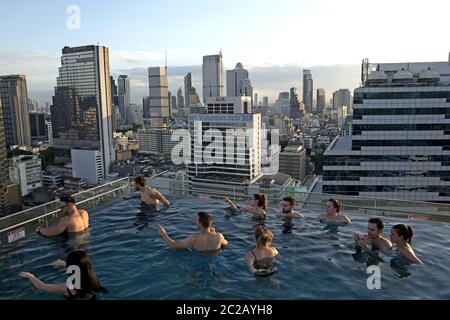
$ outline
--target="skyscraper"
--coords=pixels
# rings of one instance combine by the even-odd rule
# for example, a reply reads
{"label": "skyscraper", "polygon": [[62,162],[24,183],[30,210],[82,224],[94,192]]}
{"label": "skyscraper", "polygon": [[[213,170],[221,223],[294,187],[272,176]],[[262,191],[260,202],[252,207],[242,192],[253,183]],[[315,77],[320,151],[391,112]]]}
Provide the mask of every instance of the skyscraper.
{"label": "skyscraper", "polygon": [[298,98],[297,89],[295,88],[291,88],[290,91],[290,110],[289,114],[290,118],[294,119],[301,118],[303,115],[303,110],[301,110],[301,102],[299,96]]}
{"label": "skyscraper", "polygon": [[317,99],[316,97],[317,108],[316,110],[317,114],[322,114],[326,107],[326,93],[324,89],[323,88],[319,88],[318,90],[317,88]]}
{"label": "skyscraper", "polygon": [[258,93],[254,93],[253,107],[254,105],[255,109],[259,104],[259,98]]}
{"label": "skyscraper", "polygon": [[184,100],[182,88],[180,87],[177,92],[177,97],[178,109],[179,111],[183,109],[184,109]]}
{"label": "skyscraper", "polygon": [[7,156],[7,151],[6,147],[4,125],[3,116],[2,100],[0,96],[0,211],[1,215],[9,213],[9,207],[7,191],[7,187],[9,184],[9,172]]}
{"label": "skyscraper", "polygon": [[51,115],[54,143],[57,156],[65,160],[71,160],[71,149],[92,149],[101,151],[103,170],[104,174],[108,174],[110,165],[115,158],[115,153],[113,147],[112,114],[111,90],[109,60],[109,49],[105,47],[96,45],[75,47],[64,47],[62,51],[61,64],[54,95]]}
{"label": "skyscraper", "polygon": [[203,85],[203,101],[205,101],[207,97],[213,97],[224,96],[224,91],[223,66],[222,55],[221,53],[218,55],[209,55],[203,57],[202,71],[203,79],[202,77]]}
{"label": "skyscraper", "polygon": [[411,63],[369,63],[364,60],[362,70],[362,86],[354,90],[354,105],[352,125],[352,135],[338,137],[324,153],[323,192],[361,196],[437,202],[450,202],[450,172],[448,168],[450,160],[450,61]]}
{"label": "skyscraper", "polygon": [[27,90],[26,79],[25,75],[10,75],[6,76],[0,76],[0,95],[2,100],[4,128],[5,132],[6,146],[8,147],[14,145],[31,145],[31,137],[29,119],[28,99]]}
{"label": "skyscraper", "polygon": [[129,122],[128,121],[127,117],[130,104],[130,84],[129,77],[126,75],[120,75],[118,78],[118,101],[119,111],[124,122],[125,123]]}
{"label": "skyscraper", "polygon": [[192,81],[192,77],[191,73],[189,73],[185,76],[184,81],[184,90],[185,96],[184,98],[185,102],[184,107],[188,109],[191,105],[195,105],[199,103],[200,102],[194,86],[193,88]]}
{"label": "skyscraper", "polygon": [[249,74],[247,70],[243,67],[242,63],[237,63],[236,67],[232,70],[228,70],[226,73],[227,88],[227,97],[245,96],[249,96],[253,99],[253,88],[249,79]]}
{"label": "skyscraper", "polygon": [[303,101],[307,113],[311,113],[312,112],[313,102],[313,82],[312,75],[310,70],[304,69],[303,72]]}
{"label": "skyscraper", "polygon": [[353,98],[351,93],[349,89],[340,89],[334,93],[333,96],[333,109],[338,110],[338,113],[342,108],[343,106],[347,107],[347,113],[352,113]]}
{"label": "skyscraper", "polygon": [[168,86],[167,71],[165,67],[148,67],[149,89],[149,109],[147,115],[149,115],[149,119],[146,120],[150,122],[150,127],[155,128],[160,128],[167,127],[169,120],[170,114],[168,92]]}

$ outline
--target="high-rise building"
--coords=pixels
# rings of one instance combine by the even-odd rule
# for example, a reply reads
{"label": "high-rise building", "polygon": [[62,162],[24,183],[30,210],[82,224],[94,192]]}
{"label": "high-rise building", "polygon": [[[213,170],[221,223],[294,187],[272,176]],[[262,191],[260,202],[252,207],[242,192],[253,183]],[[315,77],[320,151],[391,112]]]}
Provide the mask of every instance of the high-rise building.
{"label": "high-rise building", "polygon": [[236,96],[232,97],[225,97],[207,98],[205,102],[206,113],[211,114],[211,113],[218,114],[232,114],[236,113],[245,114],[252,113],[251,97],[241,96]]}
{"label": "high-rise building", "polygon": [[352,135],[339,137],[329,146],[324,155],[323,192],[352,195],[421,201],[450,202],[450,61],[413,63],[383,63],[369,64],[365,59],[362,69],[362,86],[354,90],[354,98],[352,128]]}
{"label": "high-rise building", "polygon": [[312,75],[310,70],[304,69],[303,72],[303,101],[307,113],[312,113],[313,101],[313,82]]}
{"label": "high-rise building", "polygon": [[184,100],[185,98],[184,108],[188,109],[192,106],[196,105],[201,102],[200,101],[199,96],[197,95],[195,87],[193,87],[192,82],[192,77],[191,73],[189,73],[185,76],[184,81],[184,86],[185,92],[184,90],[185,95]]}
{"label": "high-rise building", "polygon": [[289,175],[293,178],[298,180],[303,183],[306,178],[307,174],[307,163],[306,150],[304,146],[293,145],[289,145],[280,153],[279,160],[279,172],[284,173]]}
{"label": "high-rise building", "polygon": [[275,114],[279,114],[284,115],[290,117],[290,92],[280,92],[277,100],[275,103],[274,108]]}
{"label": "high-rise building", "polygon": [[51,115],[55,152],[61,160],[71,161],[71,149],[95,149],[100,150],[102,157],[103,173],[108,175],[111,162],[115,160],[115,154],[113,146],[112,115],[113,111],[111,99],[111,91],[109,60],[109,48],[95,45],[77,47],[64,47],[62,51],[61,64],[54,95]]}
{"label": "high-rise building", "polygon": [[139,153],[148,154],[152,154],[163,155],[165,158],[170,159],[172,150],[177,143],[177,142],[171,140],[173,130],[169,129],[140,129],[137,133],[137,139],[139,147]]}
{"label": "high-rise building", "polygon": [[39,112],[39,108],[38,103],[37,101],[29,98],[28,101],[28,106],[29,112]]}
{"label": "high-rise building", "polygon": [[7,155],[7,151],[5,139],[5,135],[3,117],[2,100],[0,96],[0,216],[2,216],[10,213],[10,208],[9,204],[7,191],[7,187],[10,183],[9,178],[9,173]]}
{"label": "high-rise building", "polygon": [[124,123],[128,123],[129,121],[127,118],[128,110],[130,106],[130,84],[129,77],[126,75],[120,75],[118,78],[118,89],[117,93],[118,97],[118,105],[120,114]]}
{"label": "high-rise building", "polygon": [[318,90],[317,88],[317,95],[316,100],[317,106],[316,110],[317,114],[322,114],[323,112],[326,108],[326,93],[324,89],[323,88],[319,88]]}
{"label": "high-rise building", "polygon": [[146,114],[150,117],[145,120],[149,123],[151,128],[160,128],[167,127],[169,123],[170,113],[168,95],[168,88],[167,69],[164,67],[148,67],[149,89],[149,109]]}
{"label": "high-rise building", "polygon": [[227,97],[245,96],[249,96],[253,99],[253,88],[249,79],[249,74],[247,70],[243,67],[242,63],[237,63],[234,70],[228,70],[226,73],[227,93]]}
{"label": "high-rise building", "polygon": [[8,75],[6,76],[0,76],[0,96],[2,100],[3,110],[3,116],[6,144],[7,148],[14,145],[22,145],[27,146],[31,145],[31,137],[29,119],[29,113],[27,87],[25,75]]}
{"label": "high-rise building", "polygon": [[203,101],[206,101],[206,98],[213,97],[224,96],[224,71],[223,66],[222,55],[221,53],[218,55],[209,55],[203,57],[202,71],[203,79],[202,77],[203,85]]}
{"label": "high-rise building", "polygon": [[269,107],[269,97],[265,96],[264,98],[263,96],[262,106],[267,107]]}
{"label": "high-rise building", "polygon": [[31,137],[33,141],[43,141],[47,139],[46,126],[45,121],[46,123],[46,114],[44,113],[30,112],[29,114],[30,122],[29,120],[30,124]]}
{"label": "high-rise building", "polygon": [[333,95],[333,109],[338,111],[338,113],[341,112],[342,107],[345,106],[347,107],[347,112],[348,114],[352,113],[353,98],[351,93],[349,89],[338,89],[340,90],[334,92]]}
{"label": "high-rise building", "polygon": [[20,185],[21,192],[22,196],[28,195],[30,193],[34,190],[43,186],[42,175],[42,165],[41,160],[38,155],[20,155],[11,159],[10,174],[11,181],[16,184]]}
{"label": "high-rise building", "polygon": [[176,115],[178,114],[179,108],[178,110],[177,100],[177,96],[173,95],[171,97],[171,109],[173,114]]}
{"label": "high-rise building", "polygon": [[295,88],[291,88],[290,91],[290,107],[289,114],[290,118],[295,119],[300,118],[303,116],[303,112],[300,99],[297,93],[297,89]]}
{"label": "high-rise building", "polygon": [[258,93],[254,93],[254,96],[253,107],[258,107],[259,105],[259,98]]}
{"label": "high-rise building", "polygon": [[[224,195],[230,194],[245,194],[249,185],[261,177],[261,165],[262,125],[261,114],[238,114],[190,114],[188,123],[192,138],[191,147],[191,161],[187,167],[187,174],[191,191],[195,194],[209,193],[213,192]],[[223,139],[219,142],[223,152],[216,151],[208,156],[203,139],[207,137],[210,129],[221,132]],[[230,136],[225,136],[231,132],[235,133],[236,137],[231,136],[232,140],[231,147],[227,145]]]}

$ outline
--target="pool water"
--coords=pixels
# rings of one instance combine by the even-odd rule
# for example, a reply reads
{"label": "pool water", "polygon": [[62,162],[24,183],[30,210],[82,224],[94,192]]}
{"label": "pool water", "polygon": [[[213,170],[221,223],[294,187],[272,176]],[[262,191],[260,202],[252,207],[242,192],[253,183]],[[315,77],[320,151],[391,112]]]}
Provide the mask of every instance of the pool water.
{"label": "pool water", "polygon": [[[269,277],[256,277],[249,272],[244,257],[246,252],[254,246],[253,228],[259,223],[246,213],[227,217],[230,213],[223,202],[218,200],[173,199],[173,207],[156,213],[143,213],[137,200],[127,202],[120,200],[91,212],[91,231],[80,238],[67,240],[63,237],[48,239],[33,235],[16,243],[10,248],[0,247],[0,299],[63,299],[59,296],[38,292],[27,280],[16,276],[22,271],[29,271],[48,284],[66,282],[65,270],[56,270],[48,264],[57,259],[65,259],[71,250],[81,248],[87,251],[92,257],[96,271],[102,283],[110,292],[101,299],[450,299],[450,278],[446,267],[450,264],[450,225],[434,222],[407,221],[396,218],[385,218],[387,234],[393,224],[406,222],[412,225],[415,232],[413,245],[417,255],[427,267],[409,267],[410,277],[402,277],[390,267],[390,258],[386,257],[380,264],[381,272],[381,290],[368,290],[366,265],[354,261],[353,232],[366,230],[368,216],[351,215],[352,224],[339,229],[334,235],[316,220],[316,212],[306,212],[304,219],[294,221],[295,227],[287,229],[283,220],[275,216],[278,208],[271,208],[265,223],[274,233],[274,245],[280,253],[277,265],[279,272]],[[196,232],[195,222],[198,211],[208,211],[212,213],[216,230],[223,233],[230,243],[218,259],[202,260],[188,250],[172,252],[158,234],[158,224],[163,225],[170,236],[177,241],[183,239],[190,233]]]}

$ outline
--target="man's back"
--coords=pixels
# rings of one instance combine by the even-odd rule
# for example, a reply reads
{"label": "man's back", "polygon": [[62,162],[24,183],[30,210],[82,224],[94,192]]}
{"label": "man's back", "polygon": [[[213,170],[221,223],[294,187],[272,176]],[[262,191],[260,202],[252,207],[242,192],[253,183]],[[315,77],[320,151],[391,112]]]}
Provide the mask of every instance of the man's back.
{"label": "man's back", "polygon": [[200,251],[217,251],[221,248],[223,240],[223,235],[219,233],[211,233],[207,234],[203,234],[195,235],[193,239],[192,246],[195,250]]}
{"label": "man's back", "polygon": [[72,214],[72,215],[66,219],[69,219],[68,224],[66,231],[72,233],[81,232],[89,228],[89,215],[87,211],[86,210],[78,209],[76,213]]}

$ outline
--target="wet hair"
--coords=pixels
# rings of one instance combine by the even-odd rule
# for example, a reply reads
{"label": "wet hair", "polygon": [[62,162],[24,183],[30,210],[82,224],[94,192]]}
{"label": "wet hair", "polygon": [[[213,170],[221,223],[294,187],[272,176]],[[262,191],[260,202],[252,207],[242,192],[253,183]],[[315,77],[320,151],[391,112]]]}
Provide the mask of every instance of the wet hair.
{"label": "wet hair", "polygon": [[331,202],[333,206],[336,210],[337,213],[339,213],[341,209],[342,204],[339,200],[335,199],[331,199],[327,200],[327,202]]}
{"label": "wet hair", "polygon": [[394,225],[393,228],[397,232],[398,236],[400,236],[409,244],[411,244],[413,235],[413,231],[411,227],[411,226],[403,224],[396,224],[398,225]]}
{"label": "wet hair", "polygon": [[261,209],[266,210],[267,206],[267,202],[268,200],[266,195],[254,194],[253,197],[257,202],[257,206],[263,208]]}
{"label": "wet hair", "polygon": [[273,238],[273,234],[268,228],[263,225],[258,225],[255,229],[255,239],[258,247],[262,247],[266,246],[271,243]]}
{"label": "wet hair", "polygon": [[108,290],[101,286],[100,282],[94,270],[93,265],[91,259],[85,252],[81,250],[73,251],[68,255],[66,261],[66,266],[68,267],[74,265],[78,266],[80,270],[81,274],[81,289],[75,289],[80,298],[84,298],[87,294],[95,292],[101,292],[107,294]]}
{"label": "wet hair", "polygon": [[209,213],[203,212],[199,212],[198,215],[199,222],[204,228],[208,228],[211,227],[213,221],[212,217]]}
{"label": "wet hair", "polygon": [[61,195],[60,197],[60,201],[66,203],[70,203],[75,204],[76,202],[74,198],[72,196],[68,195]]}
{"label": "wet hair", "polygon": [[290,205],[293,206],[295,205],[295,200],[291,197],[290,196],[288,197],[283,198],[283,201],[289,202]]}
{"label": "wet hair", "polygon": [[144,176],[140,176],[135,178],[135,183],[143,187],[147,185],[147,181],[145,177]]}
{"label": "wet hair", "polygon": [[370,218],[368,222],[374,224],[376,224],[378,229],[380,229],[378,230],[384,229],[384,223],[382,219],[378,218]]}

